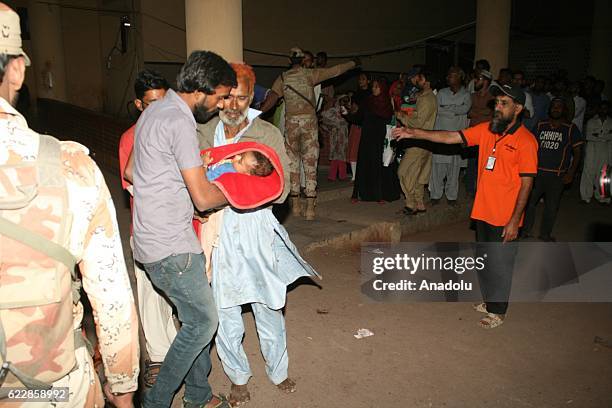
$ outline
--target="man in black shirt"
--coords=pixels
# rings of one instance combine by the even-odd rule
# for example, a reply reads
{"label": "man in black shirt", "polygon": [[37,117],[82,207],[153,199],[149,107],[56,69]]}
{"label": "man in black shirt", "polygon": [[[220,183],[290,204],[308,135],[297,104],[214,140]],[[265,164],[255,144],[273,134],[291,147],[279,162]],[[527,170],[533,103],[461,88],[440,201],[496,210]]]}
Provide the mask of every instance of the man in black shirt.
{"label": "man in black shirt", "polygon": [[538,123],[535,134],[539,144],[538,155],[538,172],[526,211],[521,237],[528,238],[535,219],[535,213],[538,202],[543,196],[545,205],[540,232],[539,239],[546,242],[555,241],[551,234],[556,218],[564,186],[572,182],[581,157],[581,146],[584,142],[582,134],[577,127],[566,119],[567,107],[564,99],[556,98],[551,101],[549,112],[549,118]]}

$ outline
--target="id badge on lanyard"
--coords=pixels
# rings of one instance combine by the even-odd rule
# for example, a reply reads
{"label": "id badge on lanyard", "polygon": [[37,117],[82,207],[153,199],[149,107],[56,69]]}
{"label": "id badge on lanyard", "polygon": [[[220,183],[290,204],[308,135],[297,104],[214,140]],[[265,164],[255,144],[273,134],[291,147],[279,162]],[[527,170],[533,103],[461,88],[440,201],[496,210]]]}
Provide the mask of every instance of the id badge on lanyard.
{"label": "id badge on lanyard", "polygon": [[507,136],[507,134],[504,134],[500,139],[496,139],[491,155],[488,156],[487,161],[485,168],[485,169],[489,171],[493,171],[495,166],[496,160],[495,154],[496,150],[497,143]]}

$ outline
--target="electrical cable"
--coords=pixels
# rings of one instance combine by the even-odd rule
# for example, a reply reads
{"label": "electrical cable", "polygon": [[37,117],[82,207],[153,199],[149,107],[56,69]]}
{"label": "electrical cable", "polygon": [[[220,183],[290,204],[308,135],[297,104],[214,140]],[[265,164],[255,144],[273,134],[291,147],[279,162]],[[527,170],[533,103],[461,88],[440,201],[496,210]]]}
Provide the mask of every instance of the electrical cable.
{"label": "electrical cable", "polygon": [[156,21],[160,22],[178,30],[184,32],[186,32],[186,28],[181,27],[177,25],[171,23],[160,18],[145,12],[140,11],[139,14],[150,18]]}
{"label": "electrical cable", "polygon": [[62,8],[69,9],[73,9],[86,11],[99,12],[99,11],[109,13],[124,14],[135,13],[131,10],[106,9],[94,7],[80,6],[68,4],[61,4],[49,1],[38,0],[37,3],[46,5],[51,6],[56,6]]}
{"label": "electrical cable", "polygon": [[[361,51],[350,53],[328,54],[328,58],[343,58],[368,57],[392,53],[402,51],[407,49],[420,47],[424,43],[429,40],[442,38],[449,35],[469,29],[475,26],[476,22],[474,21],[455,27],[427,37],[406,43],[380,49]],[[262,55],[283,57],[287,57],[287,53],[283,52],[261,51],[248,48],[244,48],[244,51]]]}
{"label": "electrical cable", "polygon": [[62,8],[96,12],[101,12],[121,14],[139,14],[145,16],[168,26],[176,29],[183,32],[187,32],[185,28],[169,22],[151,14],[144,12],[135,10],[134,4],[132,1],[132,9],[130,10],[109,9],[93,7],[73,5],[74,4],[61,4],[55,3],[50,1],[38,0],[37,3],[52,6],[56,6]]}
{"label": "electrical cable", "polygon": [[143,35],[141,31],[134,27],[134,31],[139,35],[141,40],[152,48],[157,51],[159,55],[163,57],[166,61],[172,62],[176,62],[168,58],[166,54],[168,54],[179,58],[183,60],[187,60],[185,55],[181,55],[168,50],[166,50],[150,42],[145,40]]}
{"label": "electrical cable", "polygon": [[[369,57],[399,52],[408,49],[422,47],[425,42],[432,39],[442,38],[449,35],[466,30],[475,26],[475,21],[470,22],[424,38],[406,43],[380,49],[361,51],[349,53],[328,54],[328,58],[342,58]],[[132,10],[105,9],[101,8],[72,5],[60,4],[48,1],[38,0],[37,3],[71,9],[75,9],[87,11],[99,11],[111,13],[128,14],[138,14],[152,19],[182,32],[186,32],[186,29],[177,25],[145,12],[139,11],[135,11],[133,1],[132,4]],[[287,57],[287,53],[283,52],[265,51],[248,48],[243,48],[244,51],[256,54],[280,57]],[[160,55],[169,61],[167,57],[161,53],[169,54],[182,59],[186,59],[186,57],[164,49],[144,40],[144,36],[140,35],[143,41],[153,48],[157,50]]]}

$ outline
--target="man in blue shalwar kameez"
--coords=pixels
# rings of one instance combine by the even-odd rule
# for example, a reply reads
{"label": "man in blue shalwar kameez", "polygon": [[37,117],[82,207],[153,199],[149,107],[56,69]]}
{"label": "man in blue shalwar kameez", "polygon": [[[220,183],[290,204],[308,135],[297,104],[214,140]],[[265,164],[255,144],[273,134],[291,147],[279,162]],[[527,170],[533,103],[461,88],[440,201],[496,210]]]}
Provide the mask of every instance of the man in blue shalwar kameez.
{"label": "man in blue shalwar kameez", "polygon": [[[212,255],[212,287],[219,315],[219,326],[216,338],[217,350],[225,372],[232,382],[230,401],[233,407],[249,402],[250,395],[246,384],[252,375],[247,357],[242,346],[244,327],[241,314],[243,305],[250,304],[254,314],[262,353],[266,362],[266,372],[271,381],[284,392],[295,392],[295,383],[288,375],[288,360],[285,325],[282,309],[285,305],[287,285],[302,276],[318,275],[301,257],[289,238],[287,232],[273,215],[271,204],[255,210],[243,212],[231,207],[223,208],[223,217],[218,241]],[[282,135],[274,126],[258,118],[260,112],[249,107],[254,95],[255,75],[249,66],[242,64],[231,64],[237,73],[238,86],[232,89],[218,118],[198,126],[200,148],[218,147],[231,143],[252,141],[267,145],[275,150],[284,169],[284,190],[275,202],[280,203],[285,200],[289,189],[289,160]]]}

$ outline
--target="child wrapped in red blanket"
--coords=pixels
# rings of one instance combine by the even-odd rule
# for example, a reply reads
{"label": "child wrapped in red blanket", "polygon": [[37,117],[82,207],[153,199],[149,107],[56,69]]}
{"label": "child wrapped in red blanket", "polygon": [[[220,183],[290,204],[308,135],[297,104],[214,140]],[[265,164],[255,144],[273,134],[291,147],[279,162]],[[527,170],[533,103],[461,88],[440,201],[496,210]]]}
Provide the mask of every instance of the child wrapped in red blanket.
{"label": "child wrapped in red blanket", "polygon": [[[257,208],[272,202],[280,196],[284,188],[284,172],[277,153],[269,146],[254,142],[241,142],[203,150],[201,154],[204,164],[207,169],[207,178],[223,192],[232,207],[243,210],[247,210]],[[211,261],[212,248],[217,245],[223,212],[217,211],[209,217],[206,223],[206,228],[198,229],[201,244],[207,261],[206,271],[209,281],[211,280]]]}

